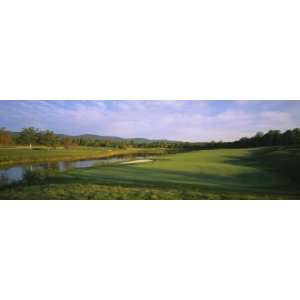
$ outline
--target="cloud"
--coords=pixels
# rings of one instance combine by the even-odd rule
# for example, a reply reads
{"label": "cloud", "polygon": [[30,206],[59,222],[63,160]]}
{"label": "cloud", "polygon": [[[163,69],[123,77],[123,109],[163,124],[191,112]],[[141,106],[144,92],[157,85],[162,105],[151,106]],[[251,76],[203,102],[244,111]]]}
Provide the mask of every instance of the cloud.
{"label": "cloud", "polygon": [[51,129],[58,133],[75,134],[91,133],[95,134],[128,137],[164,138],[176,140],[202,141],[219,140],[233,140],[245,136],[253,135],[258,131],[266,131],[272,129],[286,130],[286,129],[300,126],[299,117],[295,110],[300,107],[300,101],[0,101],[0,125],[13,130],[19,130],[24,127],[33,126],[43,129]]}

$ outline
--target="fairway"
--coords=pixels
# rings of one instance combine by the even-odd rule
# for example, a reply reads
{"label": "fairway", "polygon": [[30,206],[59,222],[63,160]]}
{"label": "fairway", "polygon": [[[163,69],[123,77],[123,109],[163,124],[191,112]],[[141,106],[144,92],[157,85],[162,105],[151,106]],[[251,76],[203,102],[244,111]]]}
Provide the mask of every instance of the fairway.
{"label": "fairway", "polygon": [[[61,189],[58,197],[73,198],[82,198],[88,194],[88,198],[107,199],[122,198],[126,199],[151,198],[152,192],[156,199],[163,199],[169,197],[173,199],[206,198],[219,199],[237,197],[241,199],[270,198],[292,198],[299,197],[299,180],[297,175],[300,159],[298,148],[286,147],[265,147],[263,148],[241,149],[228,149],[206,150],[166,155],[157,158],[152,162],[135,164],[108,166],[102,166],[83,169],[74,169],[61,174],[57,177],[52,178],[45,184],[34,185],[29,187],[20,187],[20,196],[26,194],[26,188],[29,196],[45,197],[45,189],[55,198],[55,189]],[[13,196],[9,190],[4,190],[2,195]],[[18,197],[18,192],[15,191],[14,197]],[[122,197],[122,188],[124,193]]]}
{"label": "fairway", "polygon": [[68,173],[67,178],[77,179],[100,183],[112,183],[116,184],[153,186],[178,188],[183,187],[188,187],[192,188],[199,187],[222,190],[246,190],[251,191],[255,190],[272,191],[288,187],[292,181],[287,174],[282,174],[277,170],[265,168],[260,165],[258,154],[260,149],[223,149],[221,150],[208,150],[164,156],[151,163],[148,163],[136,165],[116,166],[104,168],[94,168],[90,169],[74,170]]}

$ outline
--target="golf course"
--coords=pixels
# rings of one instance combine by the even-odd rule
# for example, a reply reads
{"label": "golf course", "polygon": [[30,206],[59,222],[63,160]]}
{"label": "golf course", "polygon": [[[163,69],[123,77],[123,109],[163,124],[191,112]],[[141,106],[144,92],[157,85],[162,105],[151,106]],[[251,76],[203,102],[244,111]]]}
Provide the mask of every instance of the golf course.
{"label": "golf course", "polygon": [[[116,163],[105,165],[96,165],[84,168],[76,168],[44,175],[44,171],[39,171],[34,177],[34,171],[29,180],[1,187],[0,192],[0,199],[296,199],[300,197],[300,180],[298,175],[300,166],[300,146],[274,146],[272,147],[263,147],[236,149],[218,149],[202,150],[171,154],[164,154],[160,152],[156,156],[154,151],[138,150],[149,157],[139,162],[132,157],[133,163]],[[12,164],[15,159],[15,166],[21,162],[17,158],[18,149],[11,151],[0,149],[0,163],[3,157]],[[32,156],[39,152],[43,153],[52,152],[51,160],[60,160],[66,158],[62,155],[54,156],[55,150],[49,151],[45,150],[27,150],[27,156],[21,155],[27,162],[31,161]],[[98,150],[98,154],[89,153],[86,158],[100,158],[108,155],[108,150]],[[83,159],[83,153],[69,158],[72,160]],[[122,154],[122,149],[109,155]],[[125,150],[137,155],[138,151],[132,150]]]}
{"label": "golf course", "polygon": [[232,199],[250,200],[263,199],[300,199],[300,128],[299,113],[300,103],[296,101],[223,101],[148,101],[144,100],[104,101],[99,100],[91,101],[42,101],[20,101],[0,102],[1,111],[0,130],[0,199],[37,199],[132,200],[141,199],[145,200]]}

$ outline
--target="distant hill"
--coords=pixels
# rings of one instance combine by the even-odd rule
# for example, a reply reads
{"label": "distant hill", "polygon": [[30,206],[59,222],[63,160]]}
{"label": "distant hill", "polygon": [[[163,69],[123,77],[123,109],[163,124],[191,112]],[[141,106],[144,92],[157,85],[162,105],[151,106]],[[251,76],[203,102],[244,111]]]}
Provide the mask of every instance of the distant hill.
{"label": "distant hill", "polygon": [[[67,137],[76,138],[86,139],[101,140],[120,141],[132,141],[136,143],[143,143],[162,142],[166,142],[164,143],[173,142],[178,142],[176,141],[164,140],[156,139],[138,138],[124,138],[113,136],[104,136],[92,134],[82,134],[84,135],[69,136]],[[62,135],[66,137],[68,135]]]}
{"label": "distant hill", "polygon": [[[134,141],[132,142],[139,144],[146,143],[159,142],[164,143],[168,143],[181,142],[179,141],[174,141],[163,139],[157,139],[137,138],[123,138],[115,136],[105,136],[92,134],[72,135],[61,134],[57,134],[58,137],[62,139],[67,137],[72,138],[88,140],[101,140],[120,141],[129,141],[127,142]],[[15,137],[16,137],[21,133],[19,132],[12,132],[11,130],[11,134]]]}
{"label": "distant hill", "polygon": [[90,139],[97,140],[110,140],[114,141],[121,140],[119,141],[124,140],[123,138],[112,136],[104,136],[92,134],[73,135],[60,134],[56,134],[61,138],[70,137],[70,138],[83,139],[87,139],[92,140]]}

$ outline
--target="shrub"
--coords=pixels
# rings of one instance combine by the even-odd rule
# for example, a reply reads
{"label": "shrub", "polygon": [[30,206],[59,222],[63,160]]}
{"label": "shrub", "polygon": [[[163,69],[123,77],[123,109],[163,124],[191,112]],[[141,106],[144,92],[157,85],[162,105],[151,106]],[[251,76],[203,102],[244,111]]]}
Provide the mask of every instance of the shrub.
{"label": "shrub", "polygon": [[5,186],[9,184],[9,180],[8,179],[4,174],[0,174],[0,187]]}
{"label": "shrub", "polygon": [[39,168],[35,169],[27,169],[25,172],[23,179],[23,183],[29,185],[34,184],[38,184],[43,182],[53,176],[57,174],[57,171],[53,169],[44,169]]}

